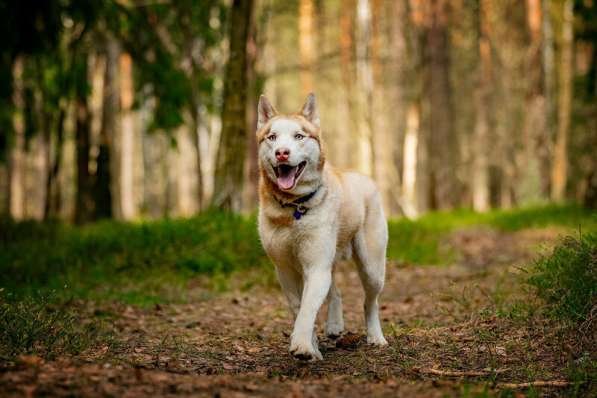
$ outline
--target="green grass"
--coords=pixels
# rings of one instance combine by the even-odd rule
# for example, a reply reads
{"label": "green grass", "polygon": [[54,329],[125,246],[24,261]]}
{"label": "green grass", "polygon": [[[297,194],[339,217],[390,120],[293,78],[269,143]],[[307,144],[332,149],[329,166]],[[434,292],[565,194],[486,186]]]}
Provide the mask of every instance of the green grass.
{"label": "green grass", "polygon": [[407,263],[436,265],[449,263],[454,259],[454,253],[448,248],[442,247],[441,242],[449,233],[458,229],[476,226],[485,226],[504,231],[515,231],[527,228],[537,228],[553,226],[565,227],[573,229],[597,230],[597,212],[574,205],[561,206],[549,205],[536,207],[507,210],[495,210],[485,213],[478,213],[468,210],[429,213],[415,220],[401,219],[389,221],[389,230],[388,259]]}
{"label": "green grass", "polygon": [[528,283],[535,288],[536,294],[545,301],[548,313],[559,319],[577,322],[583,322],[588,319],[592,310],[597,312],[597,234],[588,233],[575,237],[570,236],[565,238],[553,249],[552,253],[537,260],[531,272]]}
{"label": "green grass", "polygon": [[6,302],[0,294],[0,362],[10,360],[21,355],[33,355],[48,359],[52,359],[60,356],[80,353],[90,347],[102,345],[110,346],[114,341],[111,335],[103,326],[101,322],[94,318],[82,320],[76,311],[67,304],[57,304],[46,297],[29,297],[17,302]]}
{"label": "green grass", "polygon": [[[31,222],[17,223],[5,220],[0,225],[0,286],[6,289],[8,299],[30,296],[39,291],[50,291],[60,298],[78,297],[107,298],[139,304],[150,304],[163,300],[165,291],[174,287],[183,287],[190,278],[196,275],[216,275],[263,266],[267,263],[257,236],[255,219],[229,214],[209,212],[190,219],[165,220],[140,223],[123,223],[108,221],[82,227],[56,223],[43,224]],[[176,296],[176,288],[171,295]]]}
{"label": "green grass", "polygon": [[[204,282],[221,289],[226,287],[229,274],[236,271],[249,271],[262,276],[260,281],[273,279],[273,268],[262,250],[258,237],[255,216],[250,217],[213,212],[207,212],[189,219],[179,219],[132,223],[106,221],[82,227],[59,223],[14,222],[0,219],[0,288],[4,288],[6,300],[17,300],[37,294],[50,292],[59,299],[78,297],[109,300],[144,305],[167,301],[184,301],[188,283],[200,276]],[[587,210],[573,206],[548,206],[536,208],[492,212],[481,214],[463,210],[428,214],[417,220],[398,219],[389,221],[389,236],[388,259],[415,264],[445,264],[453,259],[450,249],[441,244],[444,238],[456,229],[482,225],[507,230],[554,225],[562,225],[575,228],[582,224],[584,229],[597,225],[595,215]]]}

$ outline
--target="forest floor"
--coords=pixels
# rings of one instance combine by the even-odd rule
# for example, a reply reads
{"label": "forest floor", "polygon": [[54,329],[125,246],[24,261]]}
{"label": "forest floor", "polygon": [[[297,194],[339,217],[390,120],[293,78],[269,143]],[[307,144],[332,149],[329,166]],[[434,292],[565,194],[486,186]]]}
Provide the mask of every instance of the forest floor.
{"label": "forest floor", "polygon": [[570,381],[570,351],[574,342],[565,328],[531,310],[521,277],[522,271],[542,249],[554,243],[560,231],[556,228],[528,229],[516,232],[499,232],[489,228],[476,227],[453,232],[442,243],[454,247],[458,254],[454,264],[443,266],[420,266],[388,263],[387,281],[381,300],[381,316],[389,347],[372,348],[365,343],[362,309],[362,289],[356,272],[350,263],[343,265],[338,273],[338,284],[343,293],[347,334],[335,342],[322,336],[324,309],[318,327],[323,361],[306,363],[293,359],[288,352],[291,321],[281,292],[274,287],[254,286],[249,290],[234,289],[220,294],[197,294],[201,298],[185,304],[157,304],[147,308],[123,304],[97,303],[87,300],[70,303],[87,318],[101,318],[114,332],[114,341],[76,355],[47,360],[34,356],[22,356],[0,367],[0,396],[204,396],[225,397],[248,396],[284,397],[339,396],[345,397],[396,396],[420,397],[519,395],[562,396],[571,394],[570,386],[539,386],[524,388],[518,383]]}

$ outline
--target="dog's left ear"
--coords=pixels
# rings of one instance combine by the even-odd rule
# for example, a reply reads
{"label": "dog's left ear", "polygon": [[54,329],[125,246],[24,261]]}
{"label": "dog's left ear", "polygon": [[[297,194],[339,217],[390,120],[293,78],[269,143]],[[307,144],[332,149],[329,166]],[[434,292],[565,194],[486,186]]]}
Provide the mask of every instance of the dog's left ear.
{"label": "dog's left ear", "polygon": [[306,101],[302,108],[301,113],[306,119],[319,128],[320,126],[320,120],[318,108],[316,102],[315,95],[311,92],[307,97]]}

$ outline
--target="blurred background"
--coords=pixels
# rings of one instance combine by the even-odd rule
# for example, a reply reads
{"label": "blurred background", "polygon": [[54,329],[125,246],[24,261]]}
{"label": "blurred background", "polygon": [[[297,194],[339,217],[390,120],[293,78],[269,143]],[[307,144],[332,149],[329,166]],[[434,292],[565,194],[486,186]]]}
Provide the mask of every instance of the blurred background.
{"label": "blurred background", "polygon": [[329,161],[339,167],[357,170],[375,178],[383,194],[384,204],[390,216],[414,217],[431,210],[508,208],[540,203],[570,201],[593,207],[597,205],[597,85],[597,6],[593,0],[338,0],[221,0],[3,1],[0,6],[3,17],[0,62],[0,212],[17,220],[57,218],[82,223],[103,218],[130,219],[188,216],[212,207],[248,212],[256,208],[257,165],[254,135],[257,97],[264,92],[280,111],[296,111],[311,90],[317,94]]}
{"label": "blurred background", "polygon": [[[597,0],[0,0],[0,349],[0,396],[171,396],[175,394],[221,396],[493,396],[492,390],[506,388],[501,396],[523,396],[506,389],[525,391],[531,396],[597,396]],[[326,362],[307,366],[288,359],[291,321],[271,263],[261,247],[256,224],[258,166],[255,133],[257,100],[263,92],[281,112],[297,112],[310,91],[317,95],[327,158],[333,165],[370,175],[378,183],[388,216],[387,276],[380,308],[384,331],[392,347],[384,352],[365,347],[359,275],[347,264],[339,264],[336,281],[345,295],[348,340],[320,340]]]}

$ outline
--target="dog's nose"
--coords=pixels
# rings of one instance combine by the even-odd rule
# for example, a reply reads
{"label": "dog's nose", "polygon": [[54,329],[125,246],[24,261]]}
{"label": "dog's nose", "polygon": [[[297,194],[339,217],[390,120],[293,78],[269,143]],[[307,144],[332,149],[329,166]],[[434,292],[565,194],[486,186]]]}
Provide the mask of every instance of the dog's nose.
{"label": "dog's nose", "polygon": [[275,150],[276,159],[279,161],[287,161],[289,157],[290,153],[290,149],[286,148],[279,148]]}

